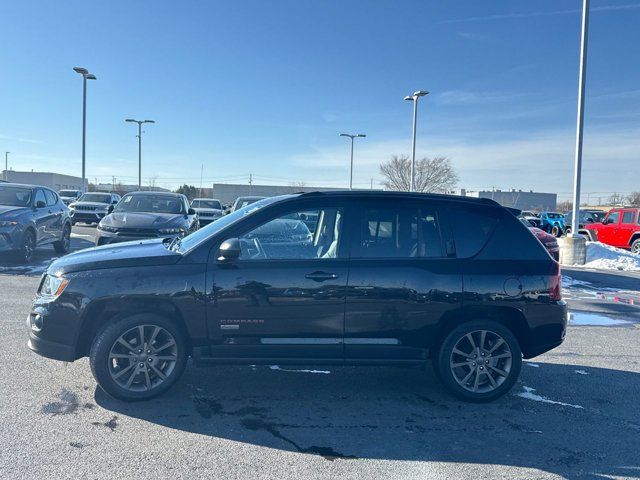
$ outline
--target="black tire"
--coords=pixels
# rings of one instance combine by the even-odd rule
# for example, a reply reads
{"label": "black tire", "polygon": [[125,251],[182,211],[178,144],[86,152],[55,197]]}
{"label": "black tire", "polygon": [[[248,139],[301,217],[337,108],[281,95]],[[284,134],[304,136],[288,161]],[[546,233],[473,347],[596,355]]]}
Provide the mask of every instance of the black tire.
{"label": "black tire", "polygon": [[561,230],[559,226],[555,225],[551,228],[551,234],[555,237],[560,237],[561,233]]}
{"label": "black tire", "polygon": [[70,244],[71,226],[68,222],[63,228],[61,240],[54,242],[53,246],[55,251],[60,254],[64,254],[68,253],[70,249]]}
{"label": "black tire", "polygon": [[640,238],[638,238],[634,240],[631,245],[631,252],[633,253],[640,254]]}
{"label": "black tire", "polygon": [[[101,389],[114,398],[126,401],[138,401],[151,399],[167,391],[180,377],[184,371],[187,360],[187,343],[184,333],[174,322],[162,316],[151,314],[136,314],[108,324],[95,338],[90,351],[90,364],[93,375]],[[141,328],[147,332],[155,327],[162,329],[172,336],[175,341],[175,354],[176,359],[170,372],[162,379],[156,374],[156,378],[160,383],[149,388],[143,384],[144,376],[141,370],[138,374],[132,372],[138,371],[139,360],[132,361],[128,359],[123,360],[123,366],[113,366],[114,359],[110,360],[110,356],[120,337],[135,329]],[[131,388],[125,388],[112,377],[118,374],[118,367],[120,372],[132,367],[131,376],[142,376],[139,381],[135,381]],[[155,375],[149,368],[150,375]],[[132,390],[133,386],[139,390]],[[142,355],[147,356],[145,351]],[[129,374],[124,374],[123,378]]]}
{"label": "black tire", "polygon": [[[485,320],[477,320],[462,324],[449,333],[441,344],[436,357],[434,367],[438,372],[437,376],[447,390],[459,399],[470,402],[481,403],[492,401],[507,393],[519,378],[522,362],[521,349],[517,340],[510,330],[495,321]],[[453,366],[455,366],[453,360],[454,356],[453,349],[469,334],[475,335],[481,331],[486,331],[501,339],[505,342],[501,348],[508,349],[510,354],[508,375],[500,378],[501,382],[495,388],[487,385],[491,390],[473,392],[461,385],[456,379]],[[488,373],[490,366],[486,371],[475,374],[479,377]],[[503,365],[496,363],[496,368],[505,369]],[[471,371],[484,367],[473,368],[467,364]],[[491,362],[499,362],[502,360],[491,360]],[[483,357],[483,361],[491,357]],[[477,365],[483,364],[480,360]],[[461,376],[467,371],[463,371]]]}
{"label": "black tire", "polygon": [[32,260],[37,244],[36,234],[33,229],[28,229],[24,234],[20,248],[16,252],[16,258],[18,262],[23,263],[28,263]]}

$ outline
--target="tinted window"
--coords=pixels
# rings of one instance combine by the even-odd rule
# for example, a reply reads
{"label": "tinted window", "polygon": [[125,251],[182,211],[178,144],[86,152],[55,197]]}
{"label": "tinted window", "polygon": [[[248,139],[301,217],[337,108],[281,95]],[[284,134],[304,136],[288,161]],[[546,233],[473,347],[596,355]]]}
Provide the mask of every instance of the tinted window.
{"label": "tinted window", "polygon": [[353,253],[354,257],[367,258],[397,258],[436,257],[442,256],[440,232],[435,211],[429,209],[421,210],[416,206],[401,205],[397,207],[364,207],[360,226],[360,230]]}
{"label": "tinted window", "polygon": [[488,210],[474,208],[452,207],[449,216],[449,223],[453,234],[457,257],[462,258],[470,257],[476,255],[486,243],[497,221],[494,213]]}
{"label": "tinted window", "polygon": [[46,199],[44,194],[42,190],[38,189],[36,192],[35,198],[34,201],[34,207],[40,201],[46,204]]}
{"label": "tinted window", "polygon": [[0,186],[0,205],[11,206],[25,207],[30,205],[31,197],[32,192],[31,189],[16,187],[8,187]]}
{"label": "tinted window", "polygon": [[624,213],[623,211],[622,222],[624,224],[632,224],[634,220],[635,212],[631,211],[625,211]]}
{"label": "tinted window", "polygon": [[619,219],[620,213],[621,212],[615,211],[617,212],[612,212],[608,215],[607,219],[607,223],[613,224],[617,224]]}
{"label": "tinted window", "polygon": [[241,254],[240,259],[305,259],[336,258],[341,237],[343,212],[341,208],[331,208],[299,211],[282,215],[263,224],[240,236]]}
{"label": "tinted window", "polygon": [[57,200],[56,196],[52,191],[48,190],[44,190],[45,195],[46,199],[46,202],[48,206],[52,206],[56,204]]}

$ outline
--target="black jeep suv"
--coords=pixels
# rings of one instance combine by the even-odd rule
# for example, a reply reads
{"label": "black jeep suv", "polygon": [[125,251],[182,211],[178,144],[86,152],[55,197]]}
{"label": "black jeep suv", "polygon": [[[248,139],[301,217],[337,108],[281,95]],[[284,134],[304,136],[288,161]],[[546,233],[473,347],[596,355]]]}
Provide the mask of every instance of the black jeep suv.
{"label": "black jeep suv", "polygon": [[98,384],[110,395],[125,400],[145,400],[166,391],[181,376],[190,355],[197,364],[306,364],[423,366],[430,359],[442,384],[461,399],[486,402],[506,393],[518,378],[522,361],[560,345],[566,332],[566,303],[560,299],[560,268],[540,243],[514,215],[491,200],[437,195],[381,192],[316,192],[263,199],[234,212],[181,239],[130,242],[83,250],[54,261],[43,277],[29,319],[29,348],[44,356],[70,362],[87,355]]}

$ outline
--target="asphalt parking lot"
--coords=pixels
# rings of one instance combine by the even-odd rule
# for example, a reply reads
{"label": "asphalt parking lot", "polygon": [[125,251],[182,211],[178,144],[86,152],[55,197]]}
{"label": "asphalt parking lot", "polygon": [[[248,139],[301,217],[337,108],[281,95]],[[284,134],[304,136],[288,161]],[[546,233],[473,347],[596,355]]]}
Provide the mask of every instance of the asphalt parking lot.
{"label": "asphalt parking lot", "polygon": [[[26,318],[38,281],[38,272],[8,271],[0,275],[0,335],[4,343],[0,353],[0,478],[19,478],[419,478],[631,478],[640,477],[640,407],[640,291],[638,276],[611,275],[611,279],[596,272],[565,269],[565,297],[569,299],[574,321],[563,346],[524,364],[521,379],[510,394],[491,404],[473,405],[453,400],[438,384],[430,371],[385,368],[223,367],[200,369],[190,365],[180,382],[164,396],[145,403],[127,404],[111,399],[96,388],[86,359],[67,365],[39,357],[26,349]],[[84,245],[93,228],[74,228],[74,249]]]}

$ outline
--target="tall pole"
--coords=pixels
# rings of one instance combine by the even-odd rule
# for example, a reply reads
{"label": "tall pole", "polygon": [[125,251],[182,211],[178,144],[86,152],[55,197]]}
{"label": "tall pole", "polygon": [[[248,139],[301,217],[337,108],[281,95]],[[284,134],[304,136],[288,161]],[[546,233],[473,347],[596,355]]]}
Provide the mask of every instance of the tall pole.
{"label": "tall pole", "polygon": [[141,188],[141,164],[142,166],[141,159],[141,132],[142,134],[141,128],[142,122],[138,122],[138,144],[139,156],[138,154],[139,160],[139,174],[138,189],[140,192]]}
{"label": "tall pole", "polygon": [[4,180],[7,181],[8,181],[8,154],[11,152],[6,151],[5,154],[5,169]]}
{"label": "tall pole", "polygon": [[85,193],[86,189],[85,185],[86,167],[86,86],[87,80],[86,75],[83,75],[83,103],[82,126],[82,193]]}
{"label": "tall pole", "polygon": [[413,114],[412,137],[412,156],[410,178],[410,192],[415,192],[415,163],[416,141],[416,137],[417,115],[417,105],[418,103],[417,98],[414,97],[413,102]]}
{"label": "tall pole", "polygon": [[351,137],[351,141],[350,160],[350,178],[349,189],[352,190],[353,188],[353,159],[354,141],[354,137]]}
{"label": "tall pole", "polygon": [[351,143],[350,148],[350,173],[349,190],[353,190],[353,171],[354,149],[354,138],[364,138],[367,136],[363,134],[356,134],[352,135],[352,134],[341,133],[340,136],[350,138]]}
{"label": "tall pole", "polygon": [[589,0],[583,0],[582,24],[579,81],[577,119],[577,124],[575,156],[574,184],[572,218],[572,236],[578,236],[580,196],[582,159],[583,133],[585,96],[586,73],[587,61],[588,27],[589,13]]}

